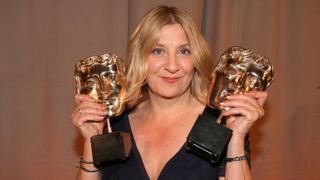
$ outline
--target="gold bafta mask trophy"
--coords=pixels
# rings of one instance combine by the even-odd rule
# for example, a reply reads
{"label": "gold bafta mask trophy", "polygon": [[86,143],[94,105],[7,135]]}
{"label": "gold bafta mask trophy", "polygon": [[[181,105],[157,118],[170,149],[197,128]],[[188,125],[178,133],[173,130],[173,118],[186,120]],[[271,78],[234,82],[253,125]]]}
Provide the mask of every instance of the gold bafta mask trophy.
{"label": "gold bafta mask trophy", "polygon": [[[75,66],[75,70],[76,90],[78,94],[85,94],[90,96],[97,102],[105,105],[107,110],[106,125],[107,132],[102,135],[98,135],[91,137],[93,160],[96,166],[98,166],[109,161],[125,159],[129,154],[131,147],[130,134],[123,132],[113,132],[110,123],[110,119],[121,114],[124,108],[123,100],[126,92],[125,81],[125,68],[123,60],[116,55],[107,53],[99,56],[91,56],[85,59],[78,61]],[[87,123],[100,123],[88,119]]]}
{"label": "gold bafta mask trophy", "polygon": [[224,101],[228,95],[244,93],[253,90],[264,91],[271,83],[273,79],[273,67],[267,59],[261,55],[256,53],[249,49],[246,49],[238,46],[234,46],[227,49],[222,55],[214,71],[207,97],[207,105],[202,115],[199,116],[187,139],[187,149],[203,158],[208,160],[213,163],[218,163],[222,154],[223,154],[225,150],[232,133],[232,131],[221,124],[222,116],[222,111],[225,110],[219,103]]}

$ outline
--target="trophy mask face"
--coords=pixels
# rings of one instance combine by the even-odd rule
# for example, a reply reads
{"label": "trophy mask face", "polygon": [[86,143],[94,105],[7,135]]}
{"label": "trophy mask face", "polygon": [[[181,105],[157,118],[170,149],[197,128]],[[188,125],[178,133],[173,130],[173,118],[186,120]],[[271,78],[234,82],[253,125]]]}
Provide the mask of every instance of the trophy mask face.
{"label": "trophy mask face", "polygon": [[213,77],[208,94],[208,105],[219,108],[219,103],[225,100],[228,95],[242,93],[247,92],[253,90],[263,91],[271,84],[273,77],[273,67],[267,59],[260,55],[254,52],[249,49],[245,49],[241,47],[234,46],[226,50],[224,54],[221,57],[218,64],[213,73]]}
{"label": "trophy mask face", "polygon": [[104,104],[108,112],[108,116],[117,116],[122,112],[123,108],[123,99],[125,95],[125,67],[122,59],[117,56],[113,54],[104,54],[99,56],[92,56],[87,58],[83,60],[79,60],[76,65],[75,69],[76,87],[78,94],[84,94],[88,95],[93,98],[96,102]]}

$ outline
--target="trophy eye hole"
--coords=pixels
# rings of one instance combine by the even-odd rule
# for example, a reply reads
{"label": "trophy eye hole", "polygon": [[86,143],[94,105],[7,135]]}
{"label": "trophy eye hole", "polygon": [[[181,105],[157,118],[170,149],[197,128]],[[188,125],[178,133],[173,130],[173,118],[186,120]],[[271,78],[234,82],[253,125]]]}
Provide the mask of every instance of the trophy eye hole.
{"label": "trophy eye hole", "polygon": [[236,74],[236,71],[235,70],[230,68],[229,70],[228,68],[226,73],[232,75]]}
{"label": "trophy eye hole", "polygon": [[108,76],[108,80],[112,82],[117,82],[118,80],[118,76],[115,74],[111,74]]}
{"label": "trophy eye hole", "polygon": [[248,81],[247,84],[248,87],[249,85],[250,90],[262,90],[262,85],[260,80],[256,78],[250,78],[246,81]]}
{"label": "trophy eye hole", "polygon": [[231,78],[237,74],[237,72],[234,68],[230,67],[226,68],[226,69],[224,73],[226,76],[227,74],[227,77]]}
{"label": "trophy eye hole", "polygon": [[81,87],[80,94],[90,94],[90,92],[91,92],[93,88],[89,87],[83,87],[82,89]]}
{"label": "trophy eye hole", "polygon": [[85,81],[85,83],[84,84],[86,88],[90,88],[94,87],[95,83],[95,81],[88,79],[90,80]]}

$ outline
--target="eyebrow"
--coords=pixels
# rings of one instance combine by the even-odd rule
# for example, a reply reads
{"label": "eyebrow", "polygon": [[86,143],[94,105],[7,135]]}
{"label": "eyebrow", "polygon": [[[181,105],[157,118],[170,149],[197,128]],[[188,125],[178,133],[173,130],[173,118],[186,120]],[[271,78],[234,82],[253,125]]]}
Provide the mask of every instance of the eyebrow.
{"label": "eyebrow", "polygon": [[[190,47],[190,44],[189,43],[185,43],[177,47],[179,48],[186,47]],[[158,43],[153,46],[156,47],[158,46],[161,47],[165,47],[165,45]]]}

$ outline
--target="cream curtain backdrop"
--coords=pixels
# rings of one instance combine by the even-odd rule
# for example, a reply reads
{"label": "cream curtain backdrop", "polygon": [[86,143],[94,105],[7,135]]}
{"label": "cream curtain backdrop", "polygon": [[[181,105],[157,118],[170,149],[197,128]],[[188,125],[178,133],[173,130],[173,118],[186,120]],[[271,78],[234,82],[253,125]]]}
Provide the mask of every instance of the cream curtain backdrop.
{"label": "cream curtain backdrop", "polygon": [[71,122],[70,117],[75,89],[73,66],[78,59],[106,52],[114,52],[125,59],[127,40],[142,15],[153,6],[160,4],[173,5],[189,11],[202,29],[216,61],[224,49],[232,45],[238,45],[250,48],[267,56],[276,68],[274,82],[268,90],[269,96],[266,106],[267,115],[257,122],[250,133],[252,148],[252,168],[254,179],[264,180],[277,179],[320,179],[320,130],[320,82],[318,72],[320,68],[319,48],[320,36],[320,1],[314,0],[158,0],[93,0],[28,0],[0,0],[0,7],[0,118],[0,179],[7,180],[23,179],[38,180],[74,179],[78,159],[81,154],[81,138]]}

